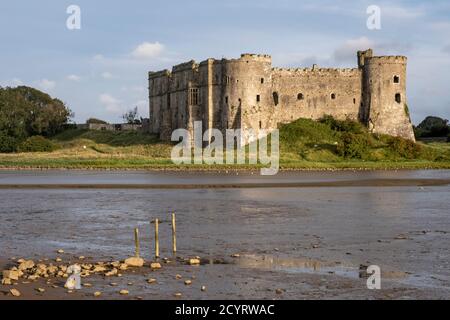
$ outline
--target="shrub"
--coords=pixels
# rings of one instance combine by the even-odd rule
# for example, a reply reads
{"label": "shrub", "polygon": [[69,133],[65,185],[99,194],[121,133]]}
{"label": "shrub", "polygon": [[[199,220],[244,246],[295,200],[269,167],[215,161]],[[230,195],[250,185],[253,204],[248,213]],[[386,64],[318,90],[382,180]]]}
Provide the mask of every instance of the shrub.
{"label": "shrub", "polygon": [[9,153],[14,152],[17,150],[18,140],[15,138],[10,136],[3,133],[0,133],[0,153]]}
{"label": "shrub", "polygon": [[403,158],[409,159],[413,159],[419,157],[422,151],[422,147],[418,144],[412,141],[398,137],[390,137],[388,141],[388,146],[392,152],[396,153],[398,155]]}
{"label": "shrub", "polygon": [[57,146],[51,141],[41,136],[33,136],[28,138],[18,146],[18,151],[23,152],[51,152],[57,149]]}
{"label": "shrub", "polygon": [[333,117],[329,115],[325,115],[318,121],[325,124],[329,126],[332,130],[337,131],[344,132],[348,132],[357,134],[365,132],[364,128],[361,123],[347,119],[348,120],[337,120],[333,118]]}
{"label": "shrub", "polygon": [[338,145],[336,150],[338,155],[348,158],[359,158],[357,159],[365,158],[368,154],[371,143],[367,135],[361,134],[357,134],[349,132],[344,132],[341,137],[341,141]]}

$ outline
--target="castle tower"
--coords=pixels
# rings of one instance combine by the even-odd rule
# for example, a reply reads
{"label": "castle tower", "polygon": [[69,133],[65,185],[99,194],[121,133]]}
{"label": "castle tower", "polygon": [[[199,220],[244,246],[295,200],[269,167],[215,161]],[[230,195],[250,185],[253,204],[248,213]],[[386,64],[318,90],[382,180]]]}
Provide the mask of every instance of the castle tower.
{"label": "castle tower", "polygon": [[362,86],[362,106],[360,115],[361,119],[368,127],[371,132],[392,135],[415,141],[414,133],[412,127],[406,99],[406,72],[407,58],[403,56],[372,56],[372,51],[370,50],[363,52],[358,52],[358,67],[363,69]]}

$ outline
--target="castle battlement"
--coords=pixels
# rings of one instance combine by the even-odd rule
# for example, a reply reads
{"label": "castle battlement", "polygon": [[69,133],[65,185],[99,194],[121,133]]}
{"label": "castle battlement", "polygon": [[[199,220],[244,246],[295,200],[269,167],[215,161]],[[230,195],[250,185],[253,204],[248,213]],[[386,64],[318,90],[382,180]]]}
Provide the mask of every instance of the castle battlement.
{"label": "castle battlement", "polygon": [[318,119],[328,114],[338,119],[350,119],[361,122],[373,132],[393,135],[415,140],[406,105],[406,68],[407,58],[403,56],[374,56],[372,49],[357,52],[357,68],[327,68],[314,65],[309,68],[286,68],[272,67],[272,56],[264,54],[243,53],[238,59],[208,59],[198,63],[193,60],[173,66],[172,71],[149,72],[150,121],[150,132],[159,133],[162,140],[170,140],[171,133],[178,128],[192,129],[195,121],[201,121],[204,128],[215,128],[221,130],[231,128],[276,129],[280,123],[287,123],[300,118]]}

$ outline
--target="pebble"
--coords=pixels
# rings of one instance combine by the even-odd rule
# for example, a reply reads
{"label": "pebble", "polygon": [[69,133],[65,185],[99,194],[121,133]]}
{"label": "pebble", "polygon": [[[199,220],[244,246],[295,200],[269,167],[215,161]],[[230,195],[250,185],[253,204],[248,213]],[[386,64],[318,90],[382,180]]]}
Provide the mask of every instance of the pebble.
{"label": "pebble", "polygon": [[178,273],[175,277],[177,280],[182,279],[182,276],[179,274]]}
{"label": "pebble", "polygon": [[276,294],[283,294],[284,291],[281,289],[276,289],[275,293],[276,291]]}
{"label": "pebble", "polygon": [[58,254],[63,254],[64,252],[64,250],[60,249],[58,250],[57,251]]}
{"label": "pebble", "polygon": [[159,263],[151,263],[150,267],[152,268],[150,269],[161,269],[161,264]]}
{"label": "pebble", "polygon": [[156,283],[156,279],[152,278],[151,278],[146,281],[150,284]]}
{"label": "pebble", "polygon": [[128,295],[129,293],[129,291],[127,290],[121,290],[119,293],[122,295]]}
{"label": "pebble", "polygon": [[15,297],[20,297],[21,295],[20,291],[16,289],[10,289],[10,293]]}
{"label": "pebble", "polygon": [[200,259],[196,258],[191,258],[193,259],[189,259],[189,264],[192,265],[200,265]]}
{"label": "pebble", "polygon": [[174,296],[178,298],[182,296],[182,294],[180,293],[175,293]]}
{"label": "pebble", "polygon": [[123,262],[128,266],[133,267],[142,267],[144,264],[144,259],[137,257],[132,257],[127,259]]}
{"label": "pebble", "polygon": [[92,287],[92,284],[88,283],[84,283],[83,286],[86,287]]}
{"label": "pebble", "polygon": [[41,293],[44,293],[45,291],[45,289],[43,288],[38,288],[35,290]]}
{"label": "pebble", "polygon": [[207,286],[202,286],[201,289],[201,291],[205,292],[207,288],[205,287]]}
{"label": "pebble", "polygon": [[94,296],[97,297],[101,296],[102,293],[100,291],[96,291],[95,293],[94,291]]}
{"label": "pebble", "polygon": [[192,284],[192,281],[191,280],[187,280],[183,283],[185,283],[186,286],[187,284],[187,286]]}
{"label": "pebble", "polygon": [[59,257],[54,260],[57,262],[62,262],[62,259]]}

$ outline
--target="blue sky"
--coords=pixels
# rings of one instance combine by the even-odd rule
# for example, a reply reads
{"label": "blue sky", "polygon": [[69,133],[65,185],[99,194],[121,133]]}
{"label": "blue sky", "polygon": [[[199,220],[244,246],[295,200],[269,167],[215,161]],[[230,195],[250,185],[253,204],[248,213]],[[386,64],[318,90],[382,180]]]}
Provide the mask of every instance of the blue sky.
{"label": "blue sky", "polygon": [[[75,120],[80,123],[92,116],[115,122],[120,121],[120,114],[137,105],[142,116],[148,117],[147,71],[168,68],[175,64],[193,59],[200,61],[208,58],[237,57],[243,52],[266,53],[273,55],[273,65],[282,67],[309,66],[314,62],[322,66],[356,67],[356,50],[372,47],[377,55],[408,55],[408,101],[414,123],[420,122],[427,114],[450,118],[450,4],[449,0],[423,1],[360,1],[228,0],[159,1],[77,0],[68,1],[54,0],[29,1],[17,0],[0,2],[0,86],[30,85],[39,88],[64,101],[75,113]],[[81,7],[81,30],[70,30],[66,27],[67,7],[73,4]],[[370,4],[381,7],[381,30],[370,30],[365,26],[368,15],[365,11]]]}

